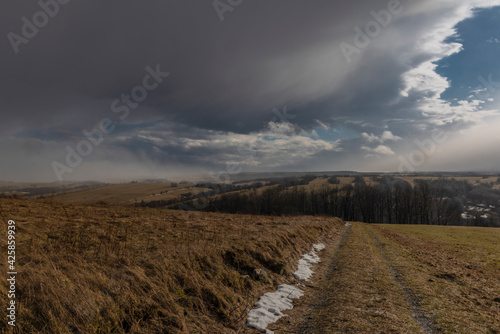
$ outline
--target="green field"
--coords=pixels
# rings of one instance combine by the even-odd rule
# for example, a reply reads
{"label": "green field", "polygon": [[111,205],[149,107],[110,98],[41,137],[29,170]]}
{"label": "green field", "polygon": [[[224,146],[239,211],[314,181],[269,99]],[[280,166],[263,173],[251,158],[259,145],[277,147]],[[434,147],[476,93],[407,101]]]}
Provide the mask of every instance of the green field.
{"label": "green field", "polygon": [[270,329],[286,328],[288,332],[300,333],[308,327],[311,333],[500,333],[500,229],[487,228],[402,225],[374,225],[354,222],[350,231],[340,248],[330,254],[315,280],[303,307],[292,310],[291,315],[292,320],[281,321]]}

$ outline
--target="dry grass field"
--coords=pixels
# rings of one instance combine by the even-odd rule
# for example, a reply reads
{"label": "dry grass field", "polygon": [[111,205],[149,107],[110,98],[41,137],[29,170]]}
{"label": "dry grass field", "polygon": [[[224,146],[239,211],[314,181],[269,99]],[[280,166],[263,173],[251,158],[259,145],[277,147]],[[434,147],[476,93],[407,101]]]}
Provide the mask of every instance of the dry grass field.
{"label": "dry grass field", "polygon": [[71,183],[67,182],[61,182],[63,183],[55,182],[50,183],[30,182],[4,182],[0,181],[0,189],[5,189],[10,188],[14,190],[17,189],[21,188],[36,187],[49,187],[64,186],[71,185]]}
{"label": "dry grass field", "polygon": [[[16,220],[16,268],[18,273],[16,284],[17,322],[16,333],[235,333],[245,327],[246,314],[262,293],[274,290],[277,284],[294,281],[290,273],[296,270],[297,261],[311,246],[343,225],[339,219],[316,217],[272,217],[184,212],[159,209],[145,209],[128,206],[61,204],[56,202],[2,198],[0,202],[1,229],[6,232],[0,234],[0,249],[7,250],[7,220]],[[2,307],[0,313],[0,332],[7,333],[6,307]],[[0,304],[7,305],[7,283],[4,278],[0,288]],[[1,257],[0,270],[2,278],[7,272],[6,250]],[[253,269],[265,269],[268,278],[257,277]]]}
{"label": "dry grass field", "polygon": [[[329,178],[326,178],[320,177],[316,179],[311,181],[308,185],[304,186],[300,186],[305,188],[308,189],[316,189],[318,190],[325,186],[332,187],[342,187],[349,184],[354,185],[355,178],[353,177],[340,176],[336,178],[341,182],[337,185],[333,185],[329,183],[328,182]],[[374,185],[378,183],[374,181],[373,181],[371,177],[363,177],[364,182],[368,185]]]}
{"label": "dry grass field", "polygon": [[[48,196],[59,202],[70,203],[85,203],[89,204],[96,203],[116,204],[123,205],[132,204],[143,201],[147,202],[179,198],[182,194],[191,193],[195,195],[206,191],[206,189],[196,187],[191,184],[178,184],[172,187],[170,183],[151,183],[143,182],[141,183],[132,183],[106,184],[80,189],[70,189],[76,185],[64,185],[69,190]],[[306,185],[300,185],[298,188],[319,190],[325,187],[341,187],[350,184],[354,184],[354,177],[349,177],[339,176],[339,185],[333,185],[328,183],[329,178],[319,177],[313,180]],[[457,180],[465,180],[474,185],[485,183],[495,183],[498,177],[456,177]],[[5,183],[3,189],[11,190],[24,188],[30,186],[42,187],[57,186],[56,184]],[[414,185],[414,179],[435,179],[438,177],[423,176],[419,177],[411,176],[401,176],[400,178]],[[256,194],[260,194],[270,187],[275,187],[275,185],[265,185],[262,187],[255,189]],[[363,177],[365,183],[369,185],[374,185],[377,183],[370,177]],[[243,194],[249,194],[255,190],[241,190],[236,192]],[[493,188],[500,189],[500,184],[495,184]],[[239,185],[251,184],[255,182],[247,182]]]}
{"label": "dry grass field", "polygon": [[[456,176],[451,177],[445,177],[448,179],[454,179],[460,181],[466,181],[473,185],[485,184],[494,183],[493,188],[500,189],[500,184],[496,184],[499,177],[497,176],[489,176],[485,177],[479,176]],[[395,175],[395,177],[402,179],[414,186],[414,179],[430,180],[434,180],[440,178],[435,176],[399,176]]]}
{"label": "dry grass field", "polygon": [[[268,327],[278,333],[500,333],[500,229],[473,227],[365,224],[356,222],[347,227],[340,219],[328,217],[277,217],[189,212],[133,207],[134,202],[176,198],[184,193],[200,191],[187,183],[173,186],[169,183],[123,183],[69,191],[46,199],[0,198],[0,216],[1,220],[0,249],[7,249],[7,220],[16,220],[16,279],[17,325],[15,331],[7,326],[6,307],[0,308],[0,333],[257,333],[245,326],[246,314],[263,293],[274,291],[279,283],[297,283],[291,274],[296,270],[297,260],[317,242],[323,242],[328,246],[321,254],[322,262],[312,269],[317,273],[304,285],[305,296],[295,302],[295,308],[277,323]],[[302,188],[320,189],[328,184],[327,178],[317,178]],[[0,285],[0,304],[7,305],[7,283]],[[0,272],[7,273],[7,251],[1,257]],[[354,178],[340,176],[341,186],[353,182]],[[260,277],[254,269],[265,269],[267,277]],[[494,181],[484,178],[476,178],[468,182]]]}
{"label": "dry grass field", "polygon": [[119,204],[132,204],[143,201],[169,200],[179,197],[181,194],[190,192],[196,194],[204,190],[200,188],[196,188],[192,185],[188,184],[178,184],[172,187],[170,183],[123,183],[119,184],[108,184],[88,189],[80,190],[76,190],[61,194],[57,194],[52,198],[58,202],[71,203],[96,203]]}
{"label": "dry grass field", "polygon": [[326,186],[332,186],[328,183],[328,179],[330,178],[324,178],[320,177],[313,180],[306,185],[299,186],[299,188],[313,189],[318,190]]}
{"label": "dry grass field", "polygon": [[[10,194],[15,193],[20,194],[27,189],[32,190],[32,189],[47,190],[51,190],[52,192],[59,191],[71,191],[80,187],[84,187],[84,184],[67,182],[38,183],[22,182],[0,182],[0,194]],[[90,186],[87,183],[86,186]]]}

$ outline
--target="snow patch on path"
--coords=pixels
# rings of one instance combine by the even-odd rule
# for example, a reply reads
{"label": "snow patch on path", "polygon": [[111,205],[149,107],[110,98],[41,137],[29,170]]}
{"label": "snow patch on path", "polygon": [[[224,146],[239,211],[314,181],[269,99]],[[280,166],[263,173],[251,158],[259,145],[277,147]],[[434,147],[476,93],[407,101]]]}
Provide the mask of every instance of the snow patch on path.
{"label": "snow patch on path", "polygon": [[255,305],[255,308],[249,311],[248,314],[247,325],[258,330],[263,333],[269,334],[273,334],[274,332],[266,329],[268,325],[275,322],[284,315],[281,311],[289,310],[293,308],[292,300],[297,299],[303,296],[303,291],[296,287],[287,284],[279,285],[276,292],[264,294]]}
{"label": "snow patch on path", "polygon": [[[255,308],[248,312],[247,326],[254,328],[262,333],[271,334],[275,333],[267,329],[268,325],[275,322],[280,318],[285,316],[282,311],[293,309],[293,299],[297,299],[303,296],[303,291],[295,286],[284,284],[279,286],[276,292],[270,293],[265,293],[254,306]],[[313,245],[311,252],[304,254],[299,262],[297,271],[293,274],[295,278],[299,280],[308,281],[314,272],[310,269],[314,263],[320,262],[320,257],[315,253],[322,250],[326,247],[323,243]],[[298,283],[299,287],[304,284]]]}
{"label": "snow patch on path", "polygon": [[312,264],[320,262],[320,257],[315,253],[324,249],[325,245],[320,243],[313,245],[313,249],[308,253],[303,255],[303,257],[299,260],[298,267],[297,271],[293,273],[294,277],[299,280],[309,281],[311,277],[314,272],[311,270]]}

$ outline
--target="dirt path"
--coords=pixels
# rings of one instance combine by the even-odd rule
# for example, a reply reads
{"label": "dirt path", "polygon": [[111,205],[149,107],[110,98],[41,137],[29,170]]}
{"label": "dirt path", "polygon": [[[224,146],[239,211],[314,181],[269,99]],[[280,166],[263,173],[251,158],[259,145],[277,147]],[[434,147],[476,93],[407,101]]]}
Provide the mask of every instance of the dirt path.
{"label": "dirt path", "polygon": [[404,290],[393,274],[393,269],[388,261],[384,257],[376,243],[362,223],[353,223],[339,247],[329,247],[321,256],[324,262],[316,268],[316,273],[311,284],[305,287],[306,295],[299,302],[296,308],[289,313],[289,317],[283,318],[272,328],[278,333],[427,333],[415,318],[411,306],[408,301]]}
{"label": "dirt path", "polygon": [[295,308],[275,324],[269,326],[276,334],[287,333],[313,334],[334,333],[469,333],[500,334],[500,247],[497,230],[429,226],[379,225],[352,223],[327,242],[327,248],[319,254],[323,261],[312,268],[315,272],[311,281],[301,288],[306,295],[294,303]]}

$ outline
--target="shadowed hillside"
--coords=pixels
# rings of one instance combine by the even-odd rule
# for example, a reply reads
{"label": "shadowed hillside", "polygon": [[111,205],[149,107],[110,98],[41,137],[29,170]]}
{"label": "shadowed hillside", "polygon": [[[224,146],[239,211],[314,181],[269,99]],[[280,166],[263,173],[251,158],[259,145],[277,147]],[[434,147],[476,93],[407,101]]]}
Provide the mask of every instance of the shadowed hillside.
{"label": "shadowed hillside", "polygon": [[[303,217],[288,218],[184,212],[130,207],[76,205],[1,198],[0,205],[3,230],[7,230],[6,224],[9,219],[16,221],[17,311],[16,333],[211,333],[223,332],[234,333],[246,323],[246,312],[257,300],[259,295],[285,280],[294,280],[291,275],[301,254],[309,250],[312,244],[336,229],[341,223],[340,219]],[[0,285],[0,303],[7,306],[7,283]],[[0,313],[0,328],[7,328],[5,307]],[[6,250],[7,242],[6,233],[0,237],[0,247]],[[255,274],[255,269],[264,269],[268,275],[265,279]],[[5,257],[0,266],[2,272],[8,272]]]}

